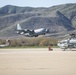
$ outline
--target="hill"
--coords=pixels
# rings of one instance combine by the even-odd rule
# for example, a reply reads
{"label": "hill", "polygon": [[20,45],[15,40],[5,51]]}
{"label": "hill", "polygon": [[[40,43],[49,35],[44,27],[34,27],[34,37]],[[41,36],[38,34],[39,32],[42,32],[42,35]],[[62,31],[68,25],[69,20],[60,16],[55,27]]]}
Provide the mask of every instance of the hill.
{"label": "hill", "polygon": [[60,32],[64,33],[75,30],[76,26],[76,4],[61,4],[63,5],[59,5],[46,8],[42,7],[37,8],[29,7],[20,7],[16,6],[8,5],[5,6],[0,8],[0,37],[9,37],[18,36],[16,33],[16,27],[17,23],[20,23],[22,28],[25,29],[23,28],[31,29],[35,29],[45,27],[43,28],[48,28],[50,29],[50,33],[60,33]]}

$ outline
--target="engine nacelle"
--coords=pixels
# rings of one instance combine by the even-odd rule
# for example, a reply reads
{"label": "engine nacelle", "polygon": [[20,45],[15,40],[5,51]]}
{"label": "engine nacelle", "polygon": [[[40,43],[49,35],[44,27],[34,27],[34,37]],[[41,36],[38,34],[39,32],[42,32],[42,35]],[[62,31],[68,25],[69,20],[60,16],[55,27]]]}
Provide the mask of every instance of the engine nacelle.
{"label": "engine nacelle", "polygon": [[22,34],[24,34],[24,32],[19,33]]}

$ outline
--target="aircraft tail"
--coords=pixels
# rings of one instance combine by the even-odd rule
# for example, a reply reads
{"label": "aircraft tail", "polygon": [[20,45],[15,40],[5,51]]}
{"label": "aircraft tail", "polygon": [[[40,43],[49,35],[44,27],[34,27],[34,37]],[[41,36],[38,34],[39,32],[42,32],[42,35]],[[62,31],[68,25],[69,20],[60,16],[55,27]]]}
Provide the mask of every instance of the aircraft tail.
{"label": "aircraft tail", "polygon": [[10,41],[7,39],[6,42],[6,46],[9,46]]}
{"label": "aircraft tail", "polygon": [[19,23],[17,25],[17,30],[22,30],[22,29]]}

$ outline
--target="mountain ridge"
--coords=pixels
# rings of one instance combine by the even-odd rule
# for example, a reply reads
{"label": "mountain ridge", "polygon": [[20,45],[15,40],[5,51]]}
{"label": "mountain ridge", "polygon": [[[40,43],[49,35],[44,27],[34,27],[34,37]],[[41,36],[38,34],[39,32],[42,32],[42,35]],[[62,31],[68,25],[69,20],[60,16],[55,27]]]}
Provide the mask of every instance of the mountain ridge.
{"label": "mountain ridge", "polygon": [[76,10],[75,6],[76,8],[76,3],[72,4],[64,4],[50,7],[46,8],[47,7],[43,7],[39,8],[41,7],[36,8],[30,7],[20,7],[16,6],[8,5],[5,6],[0,8],[0,36],[8,37],[13,36],[17,36],[15,35],[19,36],[15,33],[16,31],[16,27],[17,23],[20,23],[22,28],[33,29],[42,28],[40,27],[48,28],[50,29],[50,33],[54,33],[65,32],[63,33],[70,31],[72,31],[76,29]]}

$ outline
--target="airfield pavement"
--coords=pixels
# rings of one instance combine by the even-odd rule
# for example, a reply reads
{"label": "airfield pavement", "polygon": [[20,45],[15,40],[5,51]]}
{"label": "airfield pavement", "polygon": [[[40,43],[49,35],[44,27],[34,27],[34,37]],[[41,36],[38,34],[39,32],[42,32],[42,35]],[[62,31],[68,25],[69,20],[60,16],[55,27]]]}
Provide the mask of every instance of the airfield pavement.
{"label": "airfield pavement", "polygon": [[26,48],[24,49],[0,49],[0,75],[76,75],[76,53],[75,49],[74,51],[63,51],[59,48],[53,48],[53,51],[48,51],[48,48]]}

